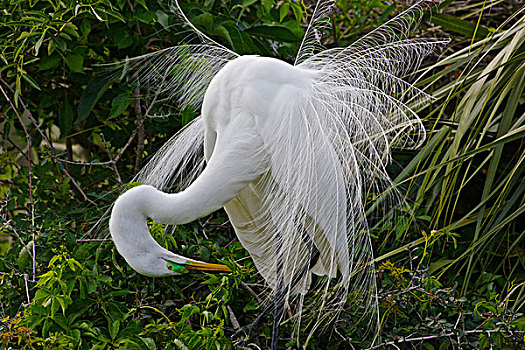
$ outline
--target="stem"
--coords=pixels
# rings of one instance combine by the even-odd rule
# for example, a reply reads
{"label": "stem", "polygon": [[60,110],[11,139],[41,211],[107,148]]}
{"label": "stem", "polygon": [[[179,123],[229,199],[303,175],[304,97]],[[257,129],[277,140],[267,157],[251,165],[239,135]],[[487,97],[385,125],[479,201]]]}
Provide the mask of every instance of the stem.
{"label": "stem", "polygon": [[[33,265],[32,269],[33,275],[33,281],[37,280],[36,279],[36,267],[35,250],[36,244],[34,244],[35,240],[35,211],[32,193],[33,189],[32,184],[32,170],[31,143],[31,139],[27,129],[24,123],[22,118],[15,107],[13,103],[3,88],[0,83],[0,89],[5,98],[8,102],[15,113],[23,129],[26,138],[27,150],[27,155],[29,174],[29,196],[31,219],[31,227],[33,244],[32,251],[32,261]],[[1,84],[4,83],[2,79]]]}
{"label": "stem", "polygon": [[[24,109],[24,111],[29,119],[35,127],[46,143],[50,149],[54,148],[52,144],[40,127],[23,101],[19,95],[18,100],[21,104]],[[69,173],[65,167],[60,167],[60,169],[70,180],[82,196],[84,200],[96,206],[96,203],[89,199],[85,193],[75,180]],[[21,119],[15,107],[3,89],[2,88],[2,92],[9,103],[14,110],[18,117]],[[8,84],[0,78],[0,84],[2,84],[9,88]],[[24,129],[25,131],[25,127],[22,123]],[[52,158],[55,160],[57,158]]]}
{"label": "stem", "polygon": [[136,123],[138,131],[136,157],[134,172],[137,173],[140,169],[142,158],[142,156],[144,149],[145,130],[144,125],[144,118],[142,114],[140,100],[140,89],[138,86],[134,91],[135,96],[134,101],[135,99],[135,105]]}

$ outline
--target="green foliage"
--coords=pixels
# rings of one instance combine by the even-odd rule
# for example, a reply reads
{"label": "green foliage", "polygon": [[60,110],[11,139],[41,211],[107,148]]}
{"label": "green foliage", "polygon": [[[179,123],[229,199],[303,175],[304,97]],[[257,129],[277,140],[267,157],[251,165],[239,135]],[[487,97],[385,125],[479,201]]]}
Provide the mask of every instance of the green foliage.
{"label": "green foliage", "polygon": [[[370,1],[366,0],[350,1],[339,0],[335,2],[338,9],[333,16],[335,23],[335,27],[334,34],[338,44],[342,45],[353,42],[363,35],[377,27],[393,16],[400,12],[395,3],[390,3],[374,0]],[[400,8],[401,12],[404,9]]]}
{"label": "green foliage", "polygon": [[[109,81],[97,65],[151,52],[186,40],[166,1],[31,1],[0,1],[0,86],[3,90],[0,107],[0,226],[0,348],[51,349],[225,349],[242,348],[242,340],[230,340],[236,323],[247,326],[263,308],[264,300],[256,300],[250,290],[266,295],[252,263],[222,213],[177,228],[173,235],[164,235],[164,226],[150,222],[150,230],[161,246],[196,259],[227,264],[233,274],[185,274],[177,278],[153,279],[137,275],[117,253],[111,241],[94,240],[90,231],[121,191],[136,184],[124,184],[140,165],[140,157],[150,155],[171,135],[194,117],[195,111],[174,111],[171,118],[144,118],[147,107],[135,87]],[[428,117],[429,142],[418,151],[395,154],[397,183],[406,187],[411,202],[400,208],[396,220],[382,221],[372,230],[376,250],[382,327],[375,338],[366,332],[368,320],[360,319],[357,305],[342,311],[336,324],[319,331],[307,344],[312,349],[384,347],[439,349],[453,348],[514,349],[522,345],[524,333],[525,274],[523,228],[523,159],[524,59],[523,11],[502,20],[483,3],[463,8],[449,0],[428,21],[450,32],[458,46],[451,48],[420,85],[429,87],[437,98],[419,111]],[[255,53],[290,60],[298,49],[309,2],[260,0],[205,0],[181,4],[189,19],[207,35],[242,54]],[[338,1],[334,31],[327,34],[326,46],[345,45],[372,29],[400,10],[396,5],[378,1]],[[289,347],[304,343],[317,314],[303,314],[299,340],[290,321],[281,330]],[[262,348],[268,347],[271,331],[266,322],[252,341]],[[317,298],[315,289],[305,296],[305,302]],[[71,164],[82,159],[93,162],[87,165]],[[108,222],[102,221],[97,227],[103,231]],[[435,26],[422,35],[433,35]],[[136,141],[140,133],[147,142]]]}
{"label": "green foliage", "polygon": [[[457,241],[459,249],[445,253],[440,267],[435,269],[441,275],[448,273],[461,284],[461,292],[480,288],[479,277],[488,272],[502,274],[509,285],[517,281],[523,281],[524,262],[519,253],[523,251],[523,230],[525,157],[523,116],[525,83],[525,60],[523,54],[525,46],[525,19],[522,8],[492,32],[482,30],[479,24],[472,30],[479,34],[463,48],[443,59],[432,68],[432,75],[420,84],[424,86],[440,80],[447,83],[434,85],[435,107],[429,109],[429,135],[427,144],[411,159],[404,172],[395,180],[400,184],[410,182],[410,190],[414,200],[413,210],[431,218],[429,226],[444,232],[458,232]],[[444,28],[455,27],[452,18]],[[481,13],[490,9],[482,7],[478,9]],[[450,15],[440,17],[437,23]]]}

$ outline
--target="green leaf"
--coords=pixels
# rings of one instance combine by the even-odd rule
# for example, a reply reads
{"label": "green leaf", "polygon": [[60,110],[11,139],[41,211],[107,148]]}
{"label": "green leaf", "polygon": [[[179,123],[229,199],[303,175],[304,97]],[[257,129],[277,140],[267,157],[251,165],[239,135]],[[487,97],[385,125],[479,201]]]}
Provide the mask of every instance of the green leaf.
{"label": "green leaf", "polygon": [[277,41],[284,42],[296,42],[302,40],[298,37],[288,29],[283,27],[275,26],[260,25],[260,26],[251,27],[244,32],[254,36],[257,36]]}
{"label": "green leaf", "polygon": [[59,110],[58,126],[59,126],[62,137],[65,137],[70,131],[73,124],[74,117],[74,113],[70,102],[67,96],[65,96]]}
{"label": "green leaf", "polygon": [[223,23],[223,27],[224,26],[228,32],[231,39],[232,44],[235,51],[240,54],[252,54],[258,52],[250,36],[246,32],[242,31],[236,26],[234,22],[230,21]]}
{"label": "green leaf", "polygon": [[63,29],[63,31],[72,36],[76,38],[79,38],[80,36],[78,33],[78,27],[71,23],[66,23],[66,24]]}
{"label": "green leaf", "polygon": [[273,0],[261,0],[261,4],[262,4],[267,14],[268,13],[269,13],[272,8],[273,4]]}
{"label": "green leaf", "polygon": [[215,29],[213,33],[215,35],[221,37],[229,43],[231,47],[233,47],[233,43],[230,35],[229,32],[224,26],[221,25],[216,28]]}
{"label": "green leaf", "polygon": [[189,107],[186,107],[182,112],[182,124],[183,126],[187,124],[192,120],[195,118],[195,111]]}
{"label": "green leaf", "polygon": [[87,40],[88,36],[91,31],[91,24],[84,18],[81,23],[80,25],[80,29],[85,39]]}
{"label": "green leaf", "polygon": [[110,114],[109,119],[115,118],[121,115],[129,106],[132,99],[130,95],[128,94],[121,94],[114,98],[112,102],[112,106]]}
{"label": "green leaf", "polygon": [[[41,59],[37,71],[41,71],[56,67],[61,60],[61,57],[57,55],[53,55],[51,56],[47,56]],[[49,42],[52,43],[52,41]]]}
{"label": "green leaf", "polygon": [[115,340],[118,334],[120,326],[120,321],[118,320],[114,320],[116,321],[112,321],[108,322],[108,329],[112,340]]}
{"label": "green leaf", "polygon": [[49,56],[53,53],[56,47],[56,46],[53,40],[50,40],[48,43],[48,47],[47,52]]}
{"label": "green leaf", "polygon": [[290,5],[289,3],[285,3],[281,5],[279,9],[280,18],[280,22],[282,22],[284,18],[288,15],[290,9]]}
{"label": "green leaf", "polygon": [[50,318],[46,318],[43,325],[42,330],[42,335],[45,337],[47,337],[49,332],[49,329],[53,324]]}
{"label": "green leaf", "polygon": [[99,78],[96,78],[89,82],[79,102],[78,109],[78,115],[77,119],[74,123],[78,123],[86,119],[90,114],[93,108],[97,102],[110,85],[112,83],[109,81],[105,81]]}
{"label": "green leaf", "polygon": [[33,87],[39,90],[41,90],[37,83],[31,77],[24,73],[21,74],[21,75],[23,79],[27,82]]}
{"label": "green leaf", "polygon": [[124,49],[132,45],[134,41],[133,36],[130,32],[124,29],[118,29],[113,36],[113,39],[115,43],[118,47],[120,49]]}
{"label": "green leaf", "polygon": [[39,39],[35,45],[35,50],[34,48],[35,54],[35,56],[38,56],[39,51],[42,44],[43,40],[45,36],[45,32],[44,32]]}
{"label": "green leaf", "polygon": [[200,313],[200,311],[199,307],[192,305],[188,305],[190,304],[183,306],[181,309],[182,312],[183,310],[183,314],[181,318],[181,321],[185,321],[194,314],[199,313]]}
{"label": "green leaf", "polygon": [[79,54],[73,53],[74,54],[70,54],[65,57],[66,61],[66,63],[72,72],[79,72],[79,73],[83,72],[83,66],[84,58],[83,56]]}
{"label": "green leaf", "polygon": [[141,11],[137,11],[133,18],[147,24],[152,24],[156,21],[157,15],[156,17],[156,13],[153,12],[140,10]]}
{"label": "green leaf", "polygon": [[298,3],[296,2],[292,2],[291,5],[292,10],[294,14],[296,21],[299,25],[302,20],[303,16],[303,10],[302,6]]}
{"label": "green leaf", "polygon": [[93,14],[97,19],[98,20],[102,22],[106,20],[105,19],[101,17],[99,13],[97,13],[93,7],[90,7],[91,10]]}
{"label": "green leaf", "polygon": [[139,333],[143,330],[142,326],[139,320],[130,320],[129,322],[125,322],[126,326],[120,333],[120,338],[126,337],[130,337]]}
{"label": "green leaf", "polygon": [[152,350],[156,350],[155,342],[150,338],[140,338],[142,341],[147,347],[147,349]]}
{"label": "green leaf", "polygon": [[482,39],[488,36],[490,32],[487,28],[479,26],[476,30],[476,24],[470,22],[450,15],[445,14],[435,13],[430,17],[429,21],[444,28],[454,32],[460,34],[464,35],[468,37],[472,37],[476,31],[476,39]]}
{"label": "green leaf", "polygon": [[64,51],[67,49],[67,45],[65,41],[62,38],[55,36],[53,38],[52,36],[52,41],[53,41],[56,47],[62,51]]}
{"label": "green leaf", "polygon": [[146,4],[145,0],[136,0],[136,2],[140,4],[145,10],[148,10],[148,8]]}
{"label": "green leaf", "polygon": [[435,262],[431,264],[430,264],[428,272],[431,274],[443,267],[448,265],[454,262],[454,260],[448,259],[442,259],[440,260]]}
{"label": "green leaf", "polygon": [[22,248],[20,252],[18,258],[18,262],[17,260],[20,269],[24,269],[27,265],[28,267],[31,261],[32,261],[31,256],[34,244],[34,243],[35,242],[31,241],[27,244],[27,246]]}
{"label": "green leaf", "polygon": [[161,24],[165,30],[166,29],[169,27],[169,17],[166,13],[161,10],[157,10],[159,11],[156,11],[157,18],[157,22]]}
{"label": "green leaf", "polygon": [[116,19],[125,23],[126,22],[124,18],[121,14],[117,12],[112,10],[106,9],[105,12],[106,13],[112,17]]}
{"label": "green leaf", "polygon": [[62,296],[57,296],[55,299],[59,302],[60,306],[62,308],[62,312],[64,316],[65,315],[66,307],[67,309],[66,302]]}
{"label": "green leaf", "polygon": [[199,26],[203,27],[206,31],[212,31],[213,27],[213,21],[214,23],[213,16],[208,13],[204,13],[199,15],[192,19],[192,23]]}

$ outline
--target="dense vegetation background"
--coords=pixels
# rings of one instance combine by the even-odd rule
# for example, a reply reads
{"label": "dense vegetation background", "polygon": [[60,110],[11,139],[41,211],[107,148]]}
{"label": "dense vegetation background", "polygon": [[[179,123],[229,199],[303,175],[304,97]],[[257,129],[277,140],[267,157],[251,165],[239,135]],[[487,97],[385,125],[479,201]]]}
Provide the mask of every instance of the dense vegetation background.
{"label": "dense vegetation background", "polygon": [[[195,110],[180,110],[164,118],[146,102],[147,91],[105,78],[97,64],[112,62],[174,45],[184,39],[167,2],[151,0],[130,1],[84,0],[0,0],[0,225],[0,347],[7,349],[95,349],[118,348],[141,349],[232,349],[242,342],[229,340],[235,329],[252,321],[264,302],[253,294],[265,292],[258,275],[222,212],[177,228],[177,235],[163,237],[163,226],[151,223],[151,230],[161,244],[184,255],[228,264],[235,271],[228,275],[195,275],[163,279],[144,278],[136,274],[116,252],[113,244],[101,233],[91,233],[91,227],[107,227],[107,218],[95,226],[148,156],[195,115]],[[525,9],[519,0],[479,1],[446,1],[433,8],[413,36],[451,37],[451,44],[428,61],[432,66],[411,78],[436,98],[418,109],[428,129],[428,140],[419,150],[396,152],[391,175],[407,195],[407,203],[397,210],[396,219],[371,217],[378,275],[381,322],[377,336],[365,336],[367,323],[348,307],[337,322],[308,341],[309,349],[400,348],[436,349],[469,348],[519,349],[524,346],[525,264],[525,93]],[[195,25],[216,40],[242,54],[256,53],[290,60],[298,48],[312,1],[281,0],[206,0],[181,3],[186,14]],[[345,46],[406,8],[404,1],[338,1],[332,20],[335,28],[326,33],[325,46]],[[266,348],[271,333],[267,323],[256,338],[245,344],[250,349]],[[303,317],[300,344],[305,344],[311,321],[317,316],[309,313]],[[290,324],[285,323],[282,333],[290,349],[298,342]],[[372,198],[370,213],[379,199]]]}

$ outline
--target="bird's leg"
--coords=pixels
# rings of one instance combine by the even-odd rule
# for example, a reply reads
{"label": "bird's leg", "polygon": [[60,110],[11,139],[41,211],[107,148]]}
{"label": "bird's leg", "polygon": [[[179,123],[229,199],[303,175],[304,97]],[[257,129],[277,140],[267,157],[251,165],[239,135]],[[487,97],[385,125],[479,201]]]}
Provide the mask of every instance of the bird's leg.
{"label": "bird's leg", "polygon": [[247,341],[251,339],[251,338],[254,333],[254,331],[258,329],[261,322],[265,317],[269,315],[273,308],[273,304],[268,304],[265,308],[251,323],[243,327],[242,327],[234,333],[230,338],[235,339],[239,338],[242,334],[247,334]]}
{"label": "bird's leg", "polygon": [[[273,296],[274,315],[272,331],[272,335],[271,350],[277,350],[279,331],[279,324],[281,320],[283,312],[285,296],[283,272],[282,245],[282,238],[279,232],[276,234],[277,278],[278,284]],[[293,277],[290,284],[290,288],[292,288],[298,284],[316,264],[320,256],[320,252],[315,246],[311,238],[301,223],[296,222],[298,230],[301,231],[302,238],[308,250],[308,258],[306,262]]]}
{"label": "bird's leg", "polygon": [[263,311],[256,318],[253,322],[235,332],[231,338],[239,338],[240,335],[244,333],[248,335],[247,340],[249,340],[254,332],[259,326],[262,320],[274,310],[274,317],[272,329],[272,350],[277,348],[279,328],[279,324],[284,308],[284,294],[282,250],[282,238],[279,232],[275,236],[275,248],[277,260],[276,268],[277,284],[273,297],[273,303],[267,305]]}
{"label": "bird's leg", "polygon": [[[305,243],[308,250],[308,260],[294,275],[291,282],[291,286],[294,286],[300,282],[306,275],[309,270],[318,262],[320,255],[319,251],[308,234],[307,233],[302,224],[296,223],[298,230],[300,230],[302,234],[302,238]],[[258,328],[262,320],[268,316],[271,312],[273,308],[274,312],[274,324],[275,326],[276,312],[277,291],[280,289],[282,294],[283,288],[278,286],[274,295],[274,302],[266,306],[262,312],[258,315],[254,321],[238,330],[230,337],[233,339],[237,339],[243,334],[247,334],[248,336],[247,340],[249,340]],[[282,273],[282,258],[280,256],[277,264],[277,274]],[[280,314],[282,315],[284,300],[284,296],[280,296],[283,302],[280,306],[281,310]],[[279,238],[279,242],[282,246],[282,241],[280,235],[275,235]],[[274,328],[272,330],[272,345],[273,343],[273,334],[275,334]],[[275,250],[279,247],[278,243]],[[278,331],[278,323],[277,325],[277,333]],[[280,252],[281,248],[278,249]]]}
{"label": "bird's leg", "polygon": [[283,313],[284,303],[284,281],[282,251],[282,238],[280,232],[277,232],[275,238],[275,246],[277,261],[276,269],[277,277],[277,285],[273,297],[274,315],[272,329],[272,333],[271,350],[277,350],[279,331],[279,325]]}

